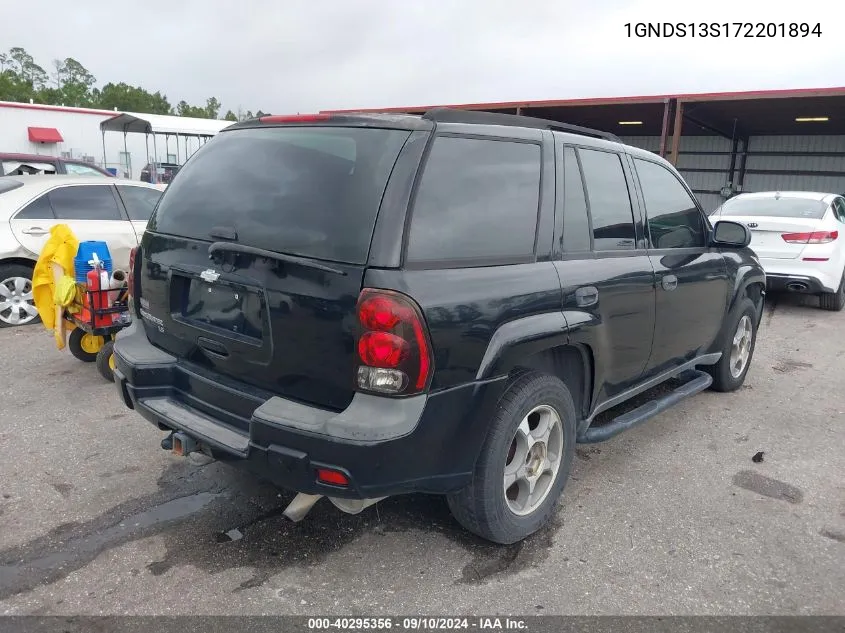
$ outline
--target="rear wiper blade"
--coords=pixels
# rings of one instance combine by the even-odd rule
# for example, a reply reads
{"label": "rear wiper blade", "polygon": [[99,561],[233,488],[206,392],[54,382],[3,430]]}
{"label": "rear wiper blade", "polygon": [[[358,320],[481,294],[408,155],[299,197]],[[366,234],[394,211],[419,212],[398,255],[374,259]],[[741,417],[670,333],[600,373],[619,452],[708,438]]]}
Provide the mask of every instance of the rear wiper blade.
{"label": "rear wiper blade", "polygon": [[348,273],[340,269],[321,263],[301,257],[276,252],[242,244],[225,242],[215,242],[210,245],[208,250],[210,259],[218,252],[227,252],[247,254],[265,258],[294,264],[344,276]]}

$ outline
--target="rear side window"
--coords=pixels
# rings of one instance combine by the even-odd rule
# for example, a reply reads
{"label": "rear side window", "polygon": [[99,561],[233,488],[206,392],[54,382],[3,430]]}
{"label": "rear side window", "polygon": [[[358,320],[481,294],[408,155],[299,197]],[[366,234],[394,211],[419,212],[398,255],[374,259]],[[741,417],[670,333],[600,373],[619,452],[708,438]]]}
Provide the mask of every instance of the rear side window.
{"label": "rear side window", "polygon": [[593,230],[594,245],[595,251],[605,251],[635,249],[636,244],[636,236],[630,197],[620,157],[614,153],[600,151],[579,149],[579,153],[585,181]]}
{"label": "rear side window", "polygon": [[149,231],[210,241],[209,231],[215,227],[227,227],[236,230],[239,243],[274,251],[327,260],[358,264],[365,264],[382,195],[395,161],[410,131],[355,127],[316,127],[268,127],[227,131],[218,135],[195,153],[169,185],[148,225]]}
{"label": "rear side window", "polygon": [[450,137],[442,136],[435,140],[426,164],[413,208],[407,252],[407,260],[421,262],[489,259],[510,260],[533,257],[539,204],[541,164],[541,147],[533,143]]}
{"label": "rear side window", "polygon": [[131,221],[148,221],[156,205],[162,194],[160,190],[143,187],[127,185],[118,185],[117,188]]}
{"label": "rear side window", "polygon": [[676,176],[663,166],[649,161],[634,159],[635,165],[642,191],[647,215],[651,246],[658,249],[702,247],[706,245],[705,229],[703,217],[695,202]]}
{"label": "rear side window", "polygon": [[564,189],[563,230],[561,246],[564,252],[582,252],[591,250],[591,238],[588,213],[580,167],[575,150],[567,146],[564,150]]}
{"label": "rear side window", "polygon": [[35,220],[54,219],[54,214],[49,200],[48,195],[44,194],[32,201],[15,216],[16,219],[33,219]]}
{"label": "rear side window", "polygon": [[66,220],[93,220],[104,221],[123,220],[117,202],[110,186],[87,185],[64,187],[52,190],[48,193],[56,218]]}

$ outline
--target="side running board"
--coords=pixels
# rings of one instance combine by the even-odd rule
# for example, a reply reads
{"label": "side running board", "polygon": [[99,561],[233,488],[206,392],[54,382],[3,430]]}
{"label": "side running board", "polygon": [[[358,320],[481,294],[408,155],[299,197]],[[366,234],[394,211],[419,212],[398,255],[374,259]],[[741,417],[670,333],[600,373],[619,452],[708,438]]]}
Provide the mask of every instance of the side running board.
{"label": "side running board", "polygon": [[615,418],[607,424],[596,427],[588,427],[576,440],[580,443],[596,443],[608,440],[622,432],[636,426],[665,411],[685,399],[707,389],[712,383],[712,378],[708,373],[698,370],[688,370],[677,377],[686,382],[671,392],[659,398],[649,401],[642,405]]}

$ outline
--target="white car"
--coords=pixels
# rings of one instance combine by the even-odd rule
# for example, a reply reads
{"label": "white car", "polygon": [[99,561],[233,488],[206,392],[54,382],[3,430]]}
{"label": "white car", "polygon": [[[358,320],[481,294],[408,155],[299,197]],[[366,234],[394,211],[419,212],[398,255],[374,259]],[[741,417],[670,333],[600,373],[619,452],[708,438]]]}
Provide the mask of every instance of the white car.
{"label": "white car", "polygon": [[31,175],[33,176],[0,176],[0,328],[34,323],[39,320],[32,299],[32,270],[53,226],[62,223],[67,224],[80,241],[102,240],[107,242],[115,268],[128,268],[130,250],[137,245],[149,218],[165,186],[132,181],[90,176]]}
{"label": "white car", "polygon": [[789,291],[819,295],[821,308],[838,311],[845,307],[845,197],[837,194],[805,192],[761,192],[741,194],[728,200],[712,214],[714,220],[724,218],[743,223],[751,230],[752,238],[750,246],[758,256],[767,276],[767,285],[774,291]]}

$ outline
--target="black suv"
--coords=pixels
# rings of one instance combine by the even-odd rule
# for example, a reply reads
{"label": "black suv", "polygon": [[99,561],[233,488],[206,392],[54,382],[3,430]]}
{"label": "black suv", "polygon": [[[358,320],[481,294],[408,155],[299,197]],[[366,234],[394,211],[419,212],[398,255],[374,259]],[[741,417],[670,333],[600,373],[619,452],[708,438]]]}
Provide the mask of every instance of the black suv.
{"label": "black suv", "polygon": [[[602,132],[526,117],[436,109],[422,116],[353,114],[262,118],[230,126],[197,152],[168,187],[148,225],[132,265],[133,324],[116,338],[116,381],[125,404],[170,434],[161,443],[178,455],[196,450],[243,466],[299,494],[285,512],[298,520],[321,495],[352,513],[386,496],[411,492],[446,494],[455,518],[469,530],[498,543],[516,542],[540,528],[551,515],[568,477],[576,442],[602,441],[709,387],[722,392],[739,388],[748,372],[764,301],[765,275],[748,245],[751,236],[743,225],[725,221],[712,226],[689,189],[667,161]],[[596,416],[671,378],[674,384],[653,399],[595,426]]]}

